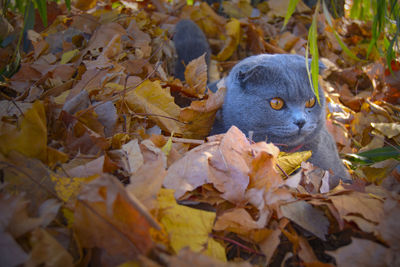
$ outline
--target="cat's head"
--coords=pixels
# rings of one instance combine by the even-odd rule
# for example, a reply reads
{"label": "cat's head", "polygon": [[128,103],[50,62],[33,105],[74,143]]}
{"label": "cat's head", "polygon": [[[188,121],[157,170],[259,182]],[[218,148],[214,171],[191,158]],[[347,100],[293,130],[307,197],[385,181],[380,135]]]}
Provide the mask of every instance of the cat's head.
{"label": "cat's head", "polygon": [[320,104],[318,102],[311,88],[306,68],[306,61],[304,57],[293,55],[259,55],[244,59],[233,68],[227,79],[227,93],[222,113],[226,129],[234,124],[247,134],[249,130],[254,132],[253,140],[257,141],[267,140],[276,144],[284,144],[281,149],[289,148],[307,143],[315,136],[324,125],[325,121],[324,107],[325,103],[322,89],[319,90]]}

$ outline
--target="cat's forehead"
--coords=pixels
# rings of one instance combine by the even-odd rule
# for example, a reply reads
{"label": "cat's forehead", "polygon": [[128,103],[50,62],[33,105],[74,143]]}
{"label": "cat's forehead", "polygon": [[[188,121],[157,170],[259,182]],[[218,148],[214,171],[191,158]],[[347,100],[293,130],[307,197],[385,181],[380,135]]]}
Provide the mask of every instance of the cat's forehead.
{"label": "cat's forehead", "polygon": [[313,95],[309,82],[306,66],[306,62],[304,57],[293,55],[260,55],[248,58],[237,65],[230,75],[236,76],[232,78],[238,81],[243,90],[247,90],[251,93],[267,97],[279,97],[303,100],[311,98]]}

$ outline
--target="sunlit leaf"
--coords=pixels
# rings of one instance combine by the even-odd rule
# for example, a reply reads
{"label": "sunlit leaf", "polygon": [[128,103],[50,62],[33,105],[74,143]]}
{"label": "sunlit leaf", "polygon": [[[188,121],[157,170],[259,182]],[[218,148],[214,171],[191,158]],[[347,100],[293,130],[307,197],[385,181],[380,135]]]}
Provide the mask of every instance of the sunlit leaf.
{"label": "sunlit leaf", "polygon": [[33,105],[31,109],[27,110],[21,117],[20,115],[18,126],[11,129],[3,130],[0,135],[0,152],[6,155],[13,150],[17,151],[29,157],[37,158],[45,162],[47,158],[47,133],[46,118],[44,106],[41,101],[36,101]]}
{"label": "sunlit leaf", "polygon": [[160,192],[158,200],[159,219],[169,234],[171,239],[171,246],[176,253],[188,246],[192,251],[199,252],[201,251],[207,255],[222,261],[226,261],[225,250],[226,249],[208,235],[212,232],[213,224],[216,216],[214,212],[203,211],[179,205],[176,202],[172,190],[162,189]]}
{"label": "sunlit leaf", "polygon": [[283,27],[285,27],[289,20],[295,10],[296,7],[299,0],[290,0],[290,2],[287,8],[287,12],[285,16],[284,21]]}

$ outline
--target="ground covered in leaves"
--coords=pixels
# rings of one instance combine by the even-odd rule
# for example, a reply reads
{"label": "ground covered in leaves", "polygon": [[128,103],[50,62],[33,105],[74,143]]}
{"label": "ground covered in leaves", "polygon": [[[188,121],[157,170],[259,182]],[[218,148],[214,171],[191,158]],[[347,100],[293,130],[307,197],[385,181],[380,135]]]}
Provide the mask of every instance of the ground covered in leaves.
{"label": "ground covered in leaves", "polygon": [[[271,1],[253,8],[245,1],[223,3],[224,15],[217,13],[218,8],[199,1],[194,8],[183,2],[172,4],[157,0],[116,4],[93,1],[78,1],[69,13],[63,5],[49,4],[49,14],[57,14],[45,30],[39,23],[27,34],[33,49],[23,56],[19,71],[1,85],[0,122],[0,164],[1,168],[0,205],[1,266],[38,266],[117,266],[248,266],[252,265],[359,266],[400,266],[400,183],[399,153],[400,129],[399,108],[400,64],[392,62],[393,76],[385,66],[385,59],[375,50],[368,60],[355,60],[344,53],[322,13],[318,18],[320,58],[327,67],[319,81],[326,92],[328,124],[354,180],[354,184],[342,184],[329,191],[329,173],[307,163],[310,152],[283,154],[272,144],[252,142],[235,126],[225,134],[206,138],[211,128],[215,114],[223,102],[225,90],[222,82],[216,94],[206,90],[207,68],[202,57],[187,65],[185,84],[173,77],[174,48],[171,40],[174,26],[182,18],[192,18],[205,32],[213,51],[209,80],[214,81],[224,76],[234,64],[246,56],[262,53],[293,53],[305,55],[307,29],[311,22],[312,10],[300,4],[286,27],[282,30],[287,1]],[[333,21],[333,26],[352,52],[361,58],[365,58],[372,25],[341,18]],[[19,15],[10,14],[16,32],[21,22]],[[3,56],[13,49],[9,46],[0,50]]]}

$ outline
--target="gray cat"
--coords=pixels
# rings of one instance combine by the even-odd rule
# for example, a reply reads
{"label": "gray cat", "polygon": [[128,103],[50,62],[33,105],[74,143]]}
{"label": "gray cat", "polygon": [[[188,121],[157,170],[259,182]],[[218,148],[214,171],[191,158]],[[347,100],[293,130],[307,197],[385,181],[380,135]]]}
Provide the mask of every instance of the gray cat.
{"label": "gray cat", "polygon": [[[283,151],[299,151],[312,150],[312,156],[310,162],[326,170],[331,170],[334,174],[331,178],[330,187],[337,185],[340,179],[349,181],[349,175],[339,157],[335,143],[332,137],[326,129],[324,93],[319,89],[320,104],[318,103],[310,85],[306,69],[306,61],[304,57],[296,55],[274,55],[264,54],[246,58],[233,67],[226,79],[227,92],[220,116],[214,123],[212,134],[226,132],[233,124],[246,133],[253,132],[253,141],[260,141],[266,140],[275,144]],[[184,28],[197,27],[192,21],[183,20],[178,23],[177,30]],[[185,35],[185,39],[190,39],[192,30],[178,33]],[[174,43],[179,43],[178,48],[184,45],[179,39],[174,39]],[[189,27],[180,27],[179,24],[192,25]],[[201,41],[194,36],[192,40]],[[188,61],[195,58],[184,58]]]}

